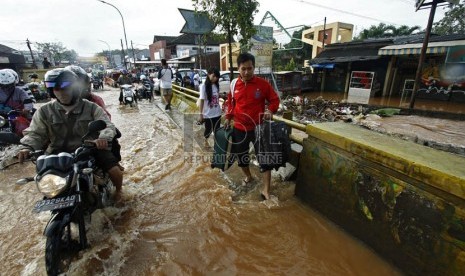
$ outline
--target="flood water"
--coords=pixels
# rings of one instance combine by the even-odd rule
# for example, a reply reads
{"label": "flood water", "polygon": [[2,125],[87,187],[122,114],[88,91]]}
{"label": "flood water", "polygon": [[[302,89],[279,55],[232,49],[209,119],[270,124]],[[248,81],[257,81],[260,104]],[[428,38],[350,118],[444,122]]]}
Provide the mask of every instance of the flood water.
{"label": "flood water", "polygon": [[[182,124],[183,115],[171,111],[176,123],[156,105],[160,99],[153,103],[141,102],[137,108],[123,107],[118,106],[118,89],[108,89],[103,92],[97,92],[107,103],[113,121],[123,134],[121,139],[124,171],[123,202],[120,206],[100,210],[93,214],[88,236],[90,247],[76,256],[66,275],[276,275],[400,275],[399,271],[361,243],[300,201],[294,195],[294,182],[282,182],[278,176],[272,176],[272,199],[264,202],[259,201],[260,184],[239,194],[230,188],[241,182],[242,177],[236,165],[225,173],[210,168],[208,160],[210,152],[194,143],[193,151],[186,150],[183,130],[177,126]],[[33,182],[19,187],[13,183],[21,177],[34,175],[33,164],[13,165],[0,172],[0,275],[45,275],[44,258],[45,237],[41,234],[50,216],[47,212],[36,214],[31,211],[34,203],[42,198]],[[253,167],[253,176],[258,179],[261,175]],[[193,135],[200,135],[198,126]]]}

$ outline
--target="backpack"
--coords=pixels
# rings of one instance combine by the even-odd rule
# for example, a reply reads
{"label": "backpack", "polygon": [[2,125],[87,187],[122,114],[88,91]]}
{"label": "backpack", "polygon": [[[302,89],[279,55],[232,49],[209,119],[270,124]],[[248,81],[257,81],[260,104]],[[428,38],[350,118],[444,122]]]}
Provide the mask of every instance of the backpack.
{"label": "backpack", "polygon": [[[170,71],[171,75],[171,80],[173,77],[171,69],[167,68],[163,68],[159,70],[158,74],[158,78],[159,80],[165,75],[167,71]],[[166,70],[165,71],[162,75],[162,70]]]}

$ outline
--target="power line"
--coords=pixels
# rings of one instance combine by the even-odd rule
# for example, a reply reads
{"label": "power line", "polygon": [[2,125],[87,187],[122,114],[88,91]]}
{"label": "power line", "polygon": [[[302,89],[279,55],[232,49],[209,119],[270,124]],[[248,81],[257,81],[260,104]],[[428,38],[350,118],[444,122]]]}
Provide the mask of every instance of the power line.
{"label": "power line", "polygon": [[399,24],[392,22],[387,21],[378,19],[371,17],[343,10],[331,7],[325,6],[320,4],[312,3],[307,1],[301,0],[294,0],[292,1],[299,2],[305,4],[314,6],[329,10],[338,12],[358,17],[375,21],[382,23],[388,23],[394,25],[399,25]]}

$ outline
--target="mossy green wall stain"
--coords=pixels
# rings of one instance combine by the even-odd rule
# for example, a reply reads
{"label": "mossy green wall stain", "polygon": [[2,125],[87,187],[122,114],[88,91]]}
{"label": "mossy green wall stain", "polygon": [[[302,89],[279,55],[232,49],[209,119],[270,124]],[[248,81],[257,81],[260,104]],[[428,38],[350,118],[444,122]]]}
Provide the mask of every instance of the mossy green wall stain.
{"label": "mossy green wall stain", "polygon": [[[350,151],[350,144],[342,148],[310,136],[304,141],[297,180],[296,195],[306,201],[347,230],[364,241],[387,258],[392,260],[408,274],[446,275],[465,275],[465,202],[459,198],[454,198],[459,204],[453,204],[442,194],[422,189],[427,186],[412,177],[410,166],[396,164],[396,160],[384,160],[382,165],[367,158],[361,146],[357,145],[357,155]],[[408,173],[398,174],[404,168]],[[381,155],[375,158],[387,158]],[[403,164],[409,164],[407,159]],[[391,167],[384,164],[393,164]],[[346,142],[337,141],[342,144]]]}

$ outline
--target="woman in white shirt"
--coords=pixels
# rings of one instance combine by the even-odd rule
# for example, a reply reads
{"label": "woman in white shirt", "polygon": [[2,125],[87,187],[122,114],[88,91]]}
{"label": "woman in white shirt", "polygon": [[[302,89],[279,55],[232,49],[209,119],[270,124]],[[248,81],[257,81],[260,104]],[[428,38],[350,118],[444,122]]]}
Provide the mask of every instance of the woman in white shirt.
{"label": "woman in white shirt", "polygon": [[205,81],[205,83],[200,85],[200,101],[199,108],[200,113],[199,122],[200,124],[205,123],[205,129],[204,133],[205,141],[205,146],[209,146],[208,143],[208,139],[211,133],[216,131],[220,126],[220,120],[222,111],[220,106],[219,99],[219,80],[220,74],[219,70],[215,68],[208,69],[208,75]]}

